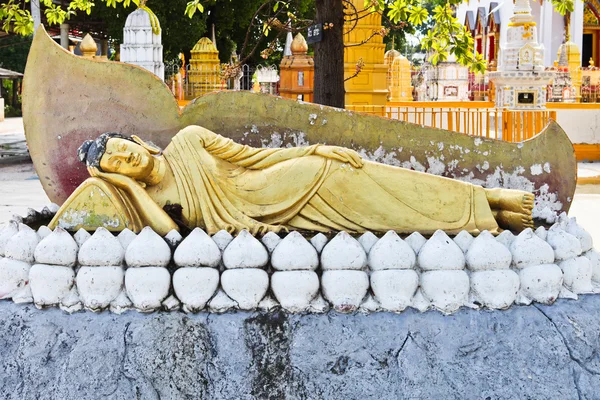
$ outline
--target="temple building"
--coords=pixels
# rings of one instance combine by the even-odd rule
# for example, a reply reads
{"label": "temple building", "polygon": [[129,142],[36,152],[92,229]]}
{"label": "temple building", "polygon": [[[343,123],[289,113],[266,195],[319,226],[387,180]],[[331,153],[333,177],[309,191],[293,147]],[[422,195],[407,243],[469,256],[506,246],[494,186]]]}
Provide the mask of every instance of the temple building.
{"label": "temple building", "polygon": [[[349,15],[344,27],[344,43],[346,47],[344,51],[345,78],[349,80],[345,82],[346,95],[345,100],[346,105],[366,105],[385,106],[388,96],[387,77],[388,67],[383,63],[385,52],[385,46],[382,35],[373,33],[383,30],[381,13],[372,13],[365,9],[364,0],[347,0],[356,9],[359,15]],[[362,60],[363,66],[361,72],[356,75],[357,63]]]}
{"label": "temple building", "polygon": [[489,73],[489,77],[496,86],[496,107],[521,110],[530,109],[544,109],[546,105],[548,84],[554,76],[554,72],[545,70],[543,63],[544,53],[544,47],[538,43],[537,28],[532,16],[529,0],[516,0],[514,7],[514,14],[510,19],[506,33],[506,41],[502,43],[500,64],[497,71]]}
{"label": "temple building", "polygon": [[[569,15],[563,16],[556,12],[549,1],[530,0],[532,18],[537,26],[538,39],[544,50],[543,66],[552,67],[560,47],[564,42],[568,30],[572,41],[581,52],[582,56],[580,63],[584,67],[589,65],[590,58],[597,60],[600,53],[600,0],[575,1],[575,11]],[[475,47],[489,62],[490,70],[494,70],[494,63],[498,56],[498,45],[506,41],[509,26],[508,21],[513,15],[513,1],[470,0],[457,7],[456,16],[473,34],[475,41]]]}
{"label": "temple building", "polygon": [[279,92],[280,96],[287,98],[298,99],[312,103],[313,97],[314,67],[314,62],[313,57],[307,54],[308,50],[308,45],[302,34],[298,33],[293,41],[289,42],[289,49],[286,42],[285,54],[280,65],[280,83]]}

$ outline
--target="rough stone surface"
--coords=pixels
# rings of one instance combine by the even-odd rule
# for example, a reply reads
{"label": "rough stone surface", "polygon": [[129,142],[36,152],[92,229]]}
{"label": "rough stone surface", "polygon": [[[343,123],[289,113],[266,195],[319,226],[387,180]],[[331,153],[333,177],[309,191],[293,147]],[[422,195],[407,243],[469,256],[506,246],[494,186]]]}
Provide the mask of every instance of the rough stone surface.
{"label": "rough stone surface", "polygon": [[33,307],[0,302],[0,397],[4,399],[171,399],[180,398],[225,399],[352,399],[356,398],[407,399],[592,399],[597,397],[600,378],[600,296],[582,296],[580,301],[559,300],[555,306],[514,307],[505,311],[482,312],[463,309],[449,317],[436,312],[419,313],[410,309],[401,314],[383,313],[367,315],[357,314],[291,315],[281,312],[267,314],[242,312],[220,315],[172,313],[144,314],[129,312],[123,315],[82,313],[68,315],[57,309],[37,310]]}

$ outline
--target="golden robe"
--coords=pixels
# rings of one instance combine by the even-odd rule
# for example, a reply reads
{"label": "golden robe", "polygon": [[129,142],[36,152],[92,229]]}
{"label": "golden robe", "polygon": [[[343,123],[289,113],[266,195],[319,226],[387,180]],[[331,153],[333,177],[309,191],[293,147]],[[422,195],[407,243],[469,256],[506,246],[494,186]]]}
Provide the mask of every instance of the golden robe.
{"label": "golden robe", "polygon": [[233,233],[246,229],[254,234],[285,229],[300,229],[324,232],[344,230],[350,232],[377,231],[419,232],[428,233],[441,229],[450,232],[492,230],[497,227],[482,187],[451,179],[368,161],[359,170],[339,161],[314,155],[317,146],[276,149],[259,149],[239,144],[198,126],[190,126],[179,132],[163,152],[164,157],[174,174],[186,225],[193,227],[202,227],[211,234],[223,229]]}

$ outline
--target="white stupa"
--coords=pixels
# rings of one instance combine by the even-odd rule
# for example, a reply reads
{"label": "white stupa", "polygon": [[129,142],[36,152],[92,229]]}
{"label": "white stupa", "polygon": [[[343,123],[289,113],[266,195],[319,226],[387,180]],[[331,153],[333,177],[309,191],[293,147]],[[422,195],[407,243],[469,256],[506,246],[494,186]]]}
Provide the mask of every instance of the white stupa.
{"label": "white stupa", "polygon": [[163,47],[161,43],[161,30],[159,22],[157,18],[151,10],[144,6],[142,6],[129,15],[127,18],[123,32],[123,42],[120,47],[120,59],[122,62],[134,64],[144,68],[158,76],[160,79],[164,80]]}
{"label": "white stupa", "polygon": [[547,85],[553,76],[552,72],[544,71],[543,58],[544,47],[538,43],[536,24],[531,13],[530,0],[516,0],[514,7],[514,14],[507,30],[506,41],[501,44],[501,53],[500,64],[498,71],[489,73],[490,80],[496,84],[496,106],[500,108],[519,109],[545,109]]}

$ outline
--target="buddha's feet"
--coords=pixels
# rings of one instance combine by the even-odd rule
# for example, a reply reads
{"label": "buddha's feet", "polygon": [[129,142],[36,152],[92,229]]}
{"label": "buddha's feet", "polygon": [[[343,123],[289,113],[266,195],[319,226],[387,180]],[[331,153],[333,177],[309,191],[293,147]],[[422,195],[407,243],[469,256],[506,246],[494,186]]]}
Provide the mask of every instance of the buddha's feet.
{"label": "buddha's feet", "polygon": [[508,211],[521,214],[531,215],[534,207],[534,195],[528,192],[518,190],[504,189],[497,188],[495,189],[486,189],[486,195],[491,208],[494,210],[503,211]]}
{"label": "buddha's feet", "polygon": [[520,232],[528,228],[534,228],[534,223],[531,214],[525,214],[513,212],[511,211],[501,210],[494,213],[495,218],[499,226],[504,229],[508,229],[514,231]]}

